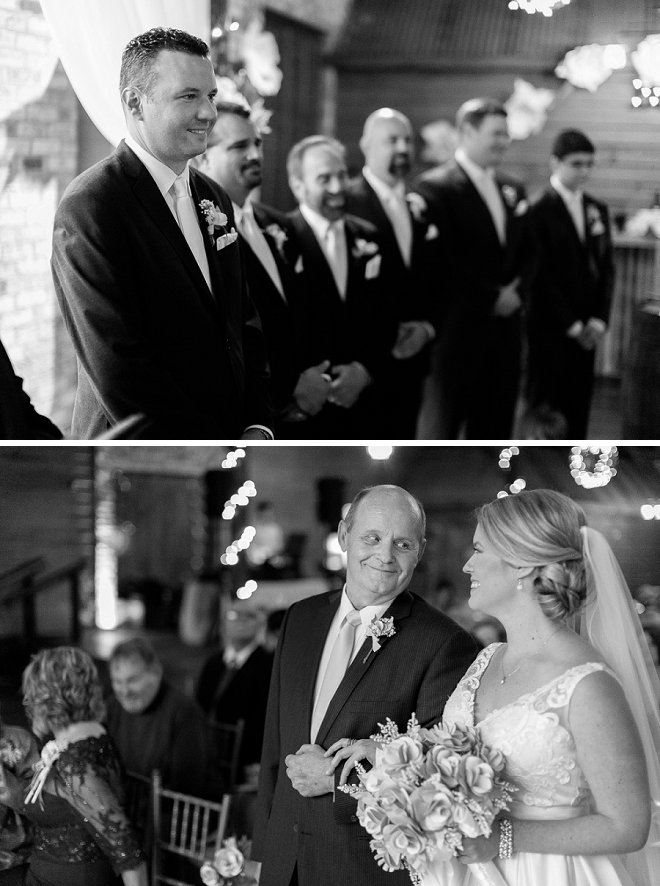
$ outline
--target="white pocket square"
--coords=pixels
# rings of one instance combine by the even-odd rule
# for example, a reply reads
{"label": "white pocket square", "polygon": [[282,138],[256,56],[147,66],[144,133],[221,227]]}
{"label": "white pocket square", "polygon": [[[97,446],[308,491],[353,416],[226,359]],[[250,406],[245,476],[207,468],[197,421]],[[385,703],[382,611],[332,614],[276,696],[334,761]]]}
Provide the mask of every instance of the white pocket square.
{"label": "white pocket square", "polygon": [[299,255],[294,268],[295,273],[300,274],[303,270],[303,259],[302,255]]}
{"label": "white pocket square", "polygon": [[234,228],[232,231],[221,236],[217,238],[216,243],[216,250],[220,250],[225,248],[235,242],[238,238],[238,234]]}
{"label": "white pocket square", "polygon": [[381,263],[381,254],[376,254],[366,263],[365,270],[365,279],[369,280],[378,277]]}
{"label": "white pocket square", "polygon": [[429,224],[425,236],[425,240],[428,241],[435,239],[439,236],[439,230],[435,224]]}

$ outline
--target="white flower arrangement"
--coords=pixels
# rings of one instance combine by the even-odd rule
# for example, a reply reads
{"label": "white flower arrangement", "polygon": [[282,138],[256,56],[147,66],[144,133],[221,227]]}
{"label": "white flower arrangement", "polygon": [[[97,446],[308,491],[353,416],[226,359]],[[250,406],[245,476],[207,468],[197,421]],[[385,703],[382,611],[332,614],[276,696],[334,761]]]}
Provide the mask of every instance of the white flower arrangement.
{"label": "white flower arrangement", "polygon": [[375,654],[381,647],[380,639],[385,639],[394,636],[396,632],[393,623],[393,617],[386,617],[378,618],[374,617],[366,629],[366,637],[372,638],[372,650]]}
{"label": "white flower arrangement", "polygon": [[256,886],[256,880],[244,873],[245,856],[239,848],[234,837],[224,839],[222,847],[215,852],[213,859],[205,862],[200,869],[200,877],[204,886]]}

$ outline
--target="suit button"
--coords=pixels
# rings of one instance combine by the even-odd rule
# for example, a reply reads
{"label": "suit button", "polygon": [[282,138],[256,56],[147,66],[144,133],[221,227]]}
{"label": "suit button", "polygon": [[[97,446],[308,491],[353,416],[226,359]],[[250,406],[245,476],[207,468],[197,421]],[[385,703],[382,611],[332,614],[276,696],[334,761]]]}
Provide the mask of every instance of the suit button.
{"label": "suit button", "polygon": [[293,826],[293,831],[296,833],[298,833],[298,826],[299,825],[295,824]]}
{"label": "suit button", "polygon": [[357,822],[358,820],[357,816],[355,815],[351,815],[351,821],[353,822]]}

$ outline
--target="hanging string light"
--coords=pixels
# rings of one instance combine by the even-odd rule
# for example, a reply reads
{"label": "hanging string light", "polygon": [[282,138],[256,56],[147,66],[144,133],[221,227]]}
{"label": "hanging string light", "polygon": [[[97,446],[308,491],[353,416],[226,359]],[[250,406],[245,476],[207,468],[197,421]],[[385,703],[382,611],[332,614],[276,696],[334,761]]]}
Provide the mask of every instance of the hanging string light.
{"label": "hanging string light", "polygon": [[[502,470],[510,471],[512,459],[519,454],[519,448],[515,446],[511,446],[501,451],[499,456],[498,465]],[[517,494],[523,490],[526,486],[526,482],[523,478],[519,478],[510,483],[507,489],[500,491],[497,495],[498,499],[504,497],[510,494]]]}
{"label": "hanging string light", "polygon": [[555,9],[560,8],[569,4],[572,0],[511,0],[508,4],[508,8],[513,11],[520,10],[532,14],[538,12],[549,18]]}
{"label": "hanging string light", "polygon": [[235,566],[238,562],[238,556],[240,552],[248,549],[256,533],[255,527],[251,526],[246,526],[243,531],[239,539],[233,541],[226,548],[224,553],[220,559],[221,564],[227,566]]}
{"label": "hanging string light", "polygon": [[618,451],[616,446],[607,446],[603,447],[593,446],[584,447],[576,446],[571,448],[571,454],[569,458],[570,473],[576,484],[588,489],[606,486],[616,475],[617,471],[615,466],[618,461]]}

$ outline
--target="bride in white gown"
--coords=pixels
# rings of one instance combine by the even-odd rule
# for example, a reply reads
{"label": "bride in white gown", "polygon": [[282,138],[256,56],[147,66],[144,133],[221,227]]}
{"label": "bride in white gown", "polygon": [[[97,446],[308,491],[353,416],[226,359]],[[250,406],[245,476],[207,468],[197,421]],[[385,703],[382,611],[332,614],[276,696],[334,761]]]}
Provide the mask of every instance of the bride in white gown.
{"label": "bride in white gown", "polygon": [[[470,606],[499,619],[507,631],[507,644],[492,644],[481,652],[445,705],[444,722],[476,726],[485,744],[502,752],[506,760],[504,777],[518,787],[510,810],[495,824],[490,838],[465,839],[463,853],[450,867],[439,865],[422,885],[475,886],[483,883],[476,864],[499,886],[660,886],[660,828],[657,818],[660,785],[658,700],[660,689],[627,586],[609,546],[601,534],[585,527],[584,511],[567,497],[545,489],[494,500],[480,510],[472,555],[463,568],[471,577]],[[370,742],[362,741],[337,753],[344,759],[374,758]],[[579,634],[566,623],[581,612]]]}

